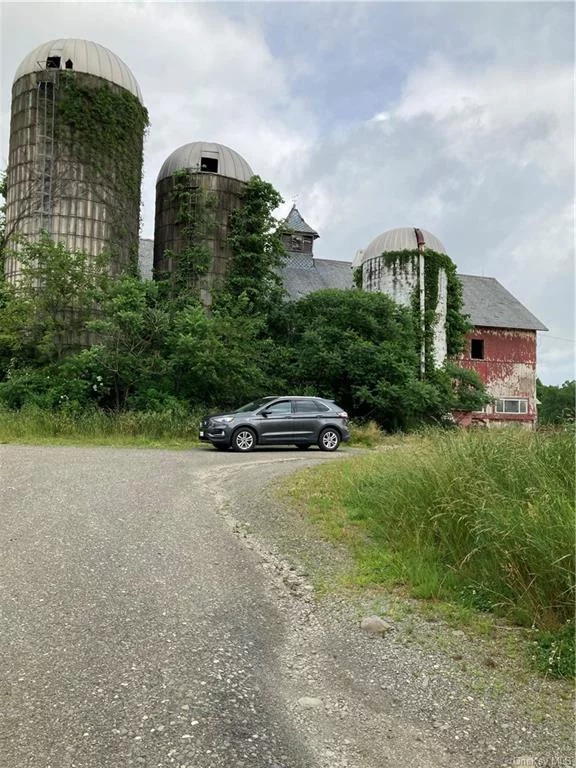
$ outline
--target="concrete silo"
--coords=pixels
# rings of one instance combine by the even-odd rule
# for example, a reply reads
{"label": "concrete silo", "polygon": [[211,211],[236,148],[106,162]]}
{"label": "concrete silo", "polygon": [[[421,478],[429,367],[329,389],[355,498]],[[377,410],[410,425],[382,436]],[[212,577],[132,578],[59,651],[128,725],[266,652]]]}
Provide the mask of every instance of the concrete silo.
{"label": "concrete silo", "polygon": [[424,372],[426,355],[430,354],[435,366],[440,366],[447,357],[447,339],[446,335],[448,284],[446,265],[449,261],[445,249],[440,240],[426,230],[415,228],[398,228],[384,232],[373,240],[363,251],[359,251],[353,266],[362,270],[361,279],[362,288],[367,291],[385,293],[401,305],[419,311],[421,342],[421,371]]}
{"label": "concrete silo", "polygon": [[232,256],[227,240],[230,214],[240,207],[242,193],[253,172],[247,162],[235,151],[221,144],[205,142],[193,142],[178,148],[163,163],[157,178],[154,249],[154,275],[157,280],[182,272],[187,251],[195,247],[205,249],[207,258],[202,273],[195,276],[192,269],[189,280],[199,287],[202,300],[205,304],[210,303],[210,291],[225,275]]}
{"label": "concrete silo", "polygon": [[148,118],[137,82],[130,70],[118,56],[97,43],[75,39],[59,39],[44,43],[28,54],[18,67],[13,82],[7,188],[6,228],[8,248],[5,270],[8,280],[16,280],[18,273],[18,239],[23,236],[34,241],[43,230],[71,250],[82,251],[93,257],[107,251],[112,255],[111,270],[114,274],[133,265],[137,257],[143,141]]}

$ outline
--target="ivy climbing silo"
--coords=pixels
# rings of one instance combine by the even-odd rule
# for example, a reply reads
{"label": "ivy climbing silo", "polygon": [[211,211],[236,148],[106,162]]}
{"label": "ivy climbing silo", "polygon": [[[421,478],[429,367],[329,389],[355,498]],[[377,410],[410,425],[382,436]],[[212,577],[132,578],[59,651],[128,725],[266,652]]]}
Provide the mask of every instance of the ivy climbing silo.
{"label": "ivy climbing silo", "polygon": [[136,79],[121,59],[106,48],[93,42],[75,39],[59,39],[44,43],[28,54],[17,68],[12,91],[10,142],[7,181],[6,233],[8,245],[5,270],[8,280],[18,279],[18,242],[22,237],[34,240],[43,231],[68,248],[96,256],[104,252],[110,253],[112,274],[131,268],[137,258],[143,142],[148,117]]}
{"label": "ivy climbing silo", "polygon": [[154,275],[156,279],[171,278],[179,288],[193,286],[199,289],[203,304],[210,304],[211,291],[225,275],[232,256],[228,241],[230,213],[240,208],[243,189],[254,173],[247,162],[235,151],[221,144],[206,142],[193,142],[177,148],[163,163],[157,179],[154,251]]}
{"label": "ivy climbing silo", "polygon": [[[367,291],[385,293],[399,304],[411,308],[418,319],[417,327],[419,337],[421,374],[432,366],[441,366],[448,354],[454,354],[456,350],[451,348],[450,316],[453,309],[457,314],[461,309],[461,288],[457,278],[454,264],[447,255],[444,247],[438,238],[426,230],[415,228],[399,228],[386,231],[374,239],[364,251],[359,251],[353,265],[356,271],[356,283]],[[458,336],[455,330],[454,337],[456,345]]]}

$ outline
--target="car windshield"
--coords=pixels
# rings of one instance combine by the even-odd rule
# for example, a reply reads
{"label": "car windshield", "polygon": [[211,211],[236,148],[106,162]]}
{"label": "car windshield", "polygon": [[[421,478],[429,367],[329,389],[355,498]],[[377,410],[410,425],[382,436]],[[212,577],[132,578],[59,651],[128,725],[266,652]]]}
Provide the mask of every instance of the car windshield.
{"label": "car windshield", "polygon": [[271,401],[277,399],[274,397],[265,397],[249,403],[235,410],[236,413],[246,412],[250,412],[254,411],[263,406],[267,403]]}

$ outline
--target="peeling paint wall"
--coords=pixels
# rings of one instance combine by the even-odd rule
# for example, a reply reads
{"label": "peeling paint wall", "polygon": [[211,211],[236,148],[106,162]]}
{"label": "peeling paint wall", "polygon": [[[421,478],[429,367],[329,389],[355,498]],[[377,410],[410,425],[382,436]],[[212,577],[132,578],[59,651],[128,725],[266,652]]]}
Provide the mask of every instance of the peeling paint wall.
{"label": "peeling paint wall", "polygon": [[[489,394],[496,399],[527,400],[526,413],[498,413],[495,404],[488,405],[484,412],[479,412],[473,415],[473,420],[485,422],[488,426],[500,424],[518,423],[518,425],[533,425],[536,419],[536,331],[477,327],[468,335],[465,352],[458,361],[462,367],[474,370],[479,374]],[[484,342],[483,359],[471,358],[472,340]]]}

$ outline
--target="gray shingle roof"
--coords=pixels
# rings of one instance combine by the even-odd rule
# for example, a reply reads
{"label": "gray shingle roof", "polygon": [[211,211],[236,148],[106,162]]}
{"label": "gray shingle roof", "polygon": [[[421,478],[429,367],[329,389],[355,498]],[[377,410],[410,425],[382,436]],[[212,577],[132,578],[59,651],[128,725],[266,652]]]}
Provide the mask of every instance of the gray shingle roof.
{"label": "gray shingle roof", "polygon": [[312,234],[315,239],[319,237],[318,233],[306,223],[294,204],[285,221],[285,225],[294,232],[300,234]]}
{"label": "gray shingle roof", "polygon": [[[470,322],[475,326],[522,329],[523,330],[549,330],[494,278],[466,275],[458,275],[463,287],[464,311],[470,318]],[[296,262],[298,254],[288,254],[288,259],[281,273],[286,290],[291,300],[297,300],[312,292],[326,288],[348,289],[353,287],[353,276],[350,262],[319,259],[313,258],[311,265],[302,266]]]}
{"label": "gray shingle roof", "polygon": [[464,311],[468,314],[473,325],[486,327],[509,328],[528,330],[549,330],[494,278],[468,275],[458,275],[463,287]]}
{"label": "gray shingle roof", "polygon": [[285,289],[291,300],[297,300],[313,292],[328,288],[349,289],[353,288],[352,271],[350,262],[314,258],[305,266],[297,265],[300,254],[288,253],[287,262],[281,270],[281,275]]}

